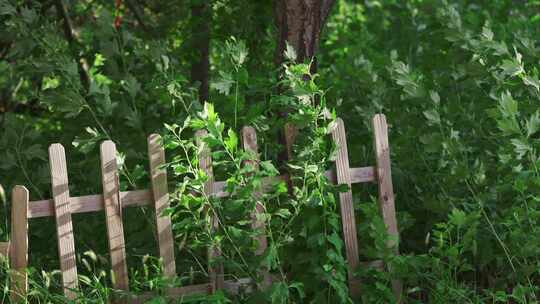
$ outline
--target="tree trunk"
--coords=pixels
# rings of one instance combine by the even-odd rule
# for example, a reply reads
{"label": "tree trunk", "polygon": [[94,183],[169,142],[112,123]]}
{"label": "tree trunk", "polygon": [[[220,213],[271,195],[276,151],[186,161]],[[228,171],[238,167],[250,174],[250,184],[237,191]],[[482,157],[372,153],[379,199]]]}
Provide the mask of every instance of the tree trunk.
{"label": "tree trunk", "polygon": [[[296,61],[300,63],[310,59],[311,63],[310,69],[312,73],[316,73],[317,62],[315,57],[319,44],[321,32],[335,0],[277,0],[275,8],[275,22],[277,29],[277,42],[274,56],[276,66],[280,67],[284,59],[284,53],[287,44],[293,47],[296,52]],[[278,157],[281,163],[284,163],[286,159],[291,159],[292,155],[292,146],[297,131],[294,126],[288,125],[280,136],[280,143],[287,148]],[[287,111],[286,109],[277,114],[282,117],[287,117]]]}
{"label": "tree trunk", "polygon": [[297,61],[302,62],[306,60],[313,60],[312,70],[315,71],[316,67],[316,61],[315,57],[319,44],[321,32],[331,9],[335,1],[333,0],[277,0],[275,8],[275,22],[278,34],[275,53],[275,62],[277,66],[280,66],[284,59],[283,55],[287,43],[295,49],[297,56]]}
{"label": "tree trunk", "polygon": [[200,3],[191,5],[191,16],[192,20],[191,25],[192,29],[191,48],[195,54],[191,66],[191,79],[192,83],[199,82],[199,100],[201,103],[208,100],[209,90],[209,58],[210,38],[211,12],[211,7],[208,1],[196,1]]}

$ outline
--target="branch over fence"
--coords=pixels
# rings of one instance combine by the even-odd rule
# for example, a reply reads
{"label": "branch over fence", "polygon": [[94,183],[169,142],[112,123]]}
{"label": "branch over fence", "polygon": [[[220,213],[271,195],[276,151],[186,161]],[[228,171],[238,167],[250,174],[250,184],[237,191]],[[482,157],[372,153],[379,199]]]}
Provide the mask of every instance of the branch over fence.
{"label": "branch over fence", "polygon": [[[9,254],[13,271],[11,279],[14,300],[24,300],[28,292],[26,269],[28,262],[28,219],[55,216],[56,222],[58,245],[64,294],[73,300],[77,286],[77,271],[71,214],[104,211],[106,216],[107,235],[115,289],[128,291],[129,285],[122,218],[123,208],[137,206],[148,206],[154,209],[156,215],[157,241],[164,275],[169,278],[177,276],[171,218],[163,213],[169,206],[169,199],[165,166],[165,155],[159,134],[153,134],[148,137],[148,153],[150,168],[151,189],[120,191],[115,144],[111,141],[102,142],[100,149],[103,194],[99,194],[71,197],[69,191],[66,160],[63,146],[55,143],[49,147],[49,155],[53,199],[30,201],[28,190],[22,186],[16,186],[12,193],[12,243],[0,243],[0,254]],[[344,122],[338,118],[336,127],[332,132],[332,137],[338,148],[335,169],[325,171],[326,177],[333,183],[349,185],[349,191],[339,193],[340,208],[348,269],[349,288],[352,296],[359,296],[360,283],[353,273],[357,267],[373,266],[381,269],[385,265],[380,261],[360,263],[358,243],[351,185],[357,183],[376,182],[378,186],[380,209],[389,234],[397,239],[398,235],[393,188],[391,178],[387,124],[385,116],[380,113],[373,118],[374,147],[377,166],[351,168],[349,164]],[[221,254],[220,247],[212,246],[208,250],[209,270],[209,283],[198,284],[167,289],[167,296],[172,298],[196,294],[209,294],[222,289],[236,294],[241,287],[253,284],[252,279],[225,280],[222,263],[213,263]],[[225,182],[214,180],[210,150],[204,146],[199,149],[200,166],[209,178],[203,187],[207,196],[226,197]],[[257,201],[251,217],[253,229],[264,232],[257,235],[257,255],[263,254],[267,246],[264,222],[255,215],[264,211],[263,204]],[[241,134],[243,150],[258,154],[256,131],[251,127],[243,127]],[[277,182],[290,180],[287,174],[279,176],[263,178],[262,192],[266,191]],[[267,269],[260,269],[264,279],[259,288],[267,288],[271,283],[271,275]],[[394,281],[393,288],[396,298],[400,299],[402,291],[401,282]],[[218,219],[212,210],[207,210],[212,216],[212,229],[218,229]],[[204,145],[202,138],[206,131],[202,130],[196,133],[198,145]],[[131,300],[137,302],[152,297],[148,294]],[[395,243],[389,242],[388,246],[396,248],[395,254],[400,254]],[[292,140],[287,143],[289,153]]]}

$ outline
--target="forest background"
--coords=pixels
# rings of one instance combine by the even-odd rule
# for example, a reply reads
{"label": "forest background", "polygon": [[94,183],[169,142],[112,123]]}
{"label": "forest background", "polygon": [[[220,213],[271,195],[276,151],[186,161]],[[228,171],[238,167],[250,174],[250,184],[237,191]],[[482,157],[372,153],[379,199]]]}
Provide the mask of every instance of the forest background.
{"label": "forest background", "polygon": [[[66,147],[72,196],[100,192],[99,143],[107,138],[116,142],[120,155],[122,190],[148,187],[146,136],[154,132],[164,134],[171,160],[181,147],[190,151],[192,128],[217,127],[215,147],[234,154],[220,164],[222,178],[239,177],[233,166],[244,158],[232,146],[242,125],[255,126],[266,174],[275,174],[276,170],[301,172],[300,181],[315,181],[331,160],[332,148],[325,136],[336,115],[345,121],[351,166],[374,164],[370,121],[374,113],[385,113],[389,126],[393,178],[399,222],[401,256],[395,258],[385,246],[387,237],[374,200],[374,186],[354,187],[361,258],[380,258],[393,265],[391,273],[358,268],[357,275],[362,278],[362,303],[386,303],[395,301],[390,289],[392,278],[403,280],[405,303],[537,303],[540,290],[540,79],[540,1],[357,0],[303,0],[251,1],[247,0],[179,1],[128,0],[104,1],[28,1],[0,0],[0,181],[5,189],[0,240],[8,240],[9,190],[18,183],[29,188],[32,200],[51,197],[47,147],[57,141]],[[266,293],[233,297],[225,294],[198,300],[219,302],[264,301],[275,303],[349,303],[342,249],[340,225],[332,225],[338,213],[333,197],[340,189],[320,185],[301,188],[288,200],[279,191],[264,199],[280,201],[276,209],[269,208],[267,220],[274,237],[264,260],[238,266],[232,253],[229,268],[254,269],[260,265],[288,273]],[[103,216],[74,216],[78,262],[87,265],[81,297],[97,304],[109,286],[108,274],[91,276],[108,268]],[[164,288],[153,262],[145,255],[156,253],[151,217],[143,208],[126,211],[125,227],[134,291]],[[30,224],[30,256],[33,297],[42,301],[63,302],[58,293],[58,256],[50,247],[54,229],[53,219],[39,219]],[[191,238],[203,227],[190,203],[176,199],[171,210],[179,252],[190,246],[195,251],[178,255],[178,264],[189,270],[180,274],[182,284],[204,280],[195,259],[204,255],[203,246],[216,240]],[[284,160],[281,130],[286,122],[294,122],[302,131],[295,158]],[[194,186],[205,178],[183,166],[171,167],[170,193],[181,193],[185,175]],[[250,233],[240,218],[227,230],[240,240]],[[248,251],[253,244],[235,243]],[[7,301],[8,286],[3,289],[3,301]],[[305,230],[321,238],[312,240]],[[174,137],[181,129],[186,136]],[[322,223],[331,223],[320,232]]]}

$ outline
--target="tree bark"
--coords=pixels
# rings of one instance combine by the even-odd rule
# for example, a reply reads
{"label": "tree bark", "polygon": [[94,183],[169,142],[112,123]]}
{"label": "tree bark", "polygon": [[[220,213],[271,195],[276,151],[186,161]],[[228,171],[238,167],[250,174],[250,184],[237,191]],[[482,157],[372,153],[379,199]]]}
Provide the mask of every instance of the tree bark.
{"label": "tree bark", "polygon": [[[277,28],[277,35],[276,47],[274,57],[276,66],[280,67],[284,60],[284,53],[287,44],[293,47],[296,52],[296,62],[303,62],[307,60],[311,61],[310,72],[315,74],[317,67],[316,54],[319,45],[321,32],[333,5],[336,0],[277,0],[275,7],[275,24]],[[287,151],[283,151],[278,157],[281,163],[291,158],[293,141],[297,131],[294,126],[288,126],[279,137],[281,144],[287,147]],[[288,113],[285,109],[276,114],[282,117],[286,117]]]}
{"label": "tree bark", "polygon": [[212,15],[209,1],[198,1],[199,3],[191,5],[191,16],[192,20],[191,25],[192,29],[191,46],[194,53],[194,57],[191,66],[191,79],[192,83],[199,83],[199,101],[203,102],[208,100],[209,90],[209,59],[210,37],[210,28]]}
{"label": "tree bark", "polygon": [[319,46],[321,32],[335,0],[277,0],[275,8],[275,22],[278,34],[275,53],[275,62],[277,66],[280,66],[284,59],[284,53],[287,43],[295,49],[297,56],[297,62],[302,62],[306,60],[313,60],[312,69],[314,72],[316,68],[316,61],[315,56]]}

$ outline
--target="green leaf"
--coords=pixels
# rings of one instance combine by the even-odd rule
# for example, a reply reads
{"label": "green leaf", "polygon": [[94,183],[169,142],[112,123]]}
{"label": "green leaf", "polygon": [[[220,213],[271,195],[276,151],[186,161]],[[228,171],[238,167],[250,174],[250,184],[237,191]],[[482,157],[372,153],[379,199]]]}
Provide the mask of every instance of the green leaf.
{"label": "green leaf", "polygon": [[273,304],[282,304],[287,303],[287,299],[289,298],[289,291],[287,285],[283,282],[278,282],[273,284],[270,292],[271,302]]}
{"label": "green leaf", "polygon": [[524,140],[522,139],[514,138],[510,140],[512,141],[511,142],[514,147],[514,150],[518,156],[518,158],[522,158],[527,152],[532,151],[532,147]]}
{"label": "green leaf", "polygon": [[125,82],[124,80],[124,86],[131,98],[135,98],[140,90],[141,88],[141,86],[137,79],[131,75],[129,75],[126,78]]}
{"label": "green leaf", "polygon": [[524,84],[535,88],[537,92],[540,92],[540,81],[536,75],[532,76],[529,76],[527,75],[522,78]]}
{"label": "green leaf", "polygon": [[279,209],[273,214],[275,215],[285,219],[291,216],[291,212],[287,209],[281,208],[283,209]]}
{"label": "green leaf", "polygon": [[238,142],[238,138],[236,134],[232,129],[228,129],[228,136],[224,143],[226,148],[230,153],[234,153],[234,152],[237,148]]}
{"label": "green leaf", "polygon": [[429,123],[433,125],[437,125],[441,122],[439,113],[434,109],[430,109],[423,112],[424,116],[427,118]]}
{"label": "green leaf", "polygon": [[106,58],[101,54],[96,52],[94,60],[93,67],[99,67],[103,66],[106,60]]}
{"label": "green leaf", "polygon": [[500,113],[507,117],[514,116],[518,114],[518,105],[516,100],[514,100],[510,92],[508,91],[502,93],[500,98],[499,99],[499,105]]}
{"label": "green leaf", "polygon": [[440,97],[438,93],[438,92],[432,90],[429,92],[431,100],[436,104],[438,105],[440,102]]}
{"label": "green leaf", "polygon": [[53,89],[57,88],[60,84],[60,82],[59,78],[55,77],[49,77],[47,76],[43,78],[42,83],[42,90],[44,91],[48,89]]}
{"label": "green leaf", "polygon": [[217,90],[220,93],[225,95],[229,95],[230,93],[231,88],[235,82],[231,74],[220,70],[219,75],[220,73],[220,77],[218,80],[214,81],[210,84],[211,89]]}
{"label": "green leaf", "polygon": [[449,219],[451,223],[455,225],[459,228],[463,227],[465,225],[467,216],[466,216],[465,212],[456,208],[454,208],[449,216]]}
{"label": "green leaf", "polygon": [[296,61],[297,57],[297,55],[296,51],[292,45],[290,45],[287,41],[286,46],[286,48],[284,52],[284,55],[286,59],[293,62]]}
{"label": "green leaf", "polygon": [[539,131],[540,131],[540,112],[537,110],[526,122],[527,137],[530,137]]}
{"label": "green leaf", "polygon": [[9,3],[8,1],[4,0],[2,1],[0,1],[0,15],[15,15],[17,12],[16,8]]}
{"label": "green leaf", "polygon": [[334,231],[331,235],[327,237],[328,241],[332,244],[333,244],[337,252],[340,252],[343,246],[343,242],[339,235]]}
{"label": "green leaf", "polygon": [[262,161],[259,163],[262,170],[266,172],[266,174],[272,176],[277,175],[280,173],[272,163],[271,161]]}
{"label": "green leaf", "polygon": [[191,119],[189,123],[190,127],[196,130],[202,129],[205,128],[206,124],[207,123],[203,120],[199,119]]}
{"label": "green leaf", "polygon": [[214,124],[217,120],[217,113],[215,112],[213,104],[205,102],[204,107],[204,109],[202,113],[202,117],[206,119],[207,119],[210,124]]}
{"label": "green leaf", "polygon": [[503,74],[511,77],[519,75],[525,72],[522,64],[519,62],[515,60],[509,59],[505,59],[499,67],[501,69],[502,69]]}

